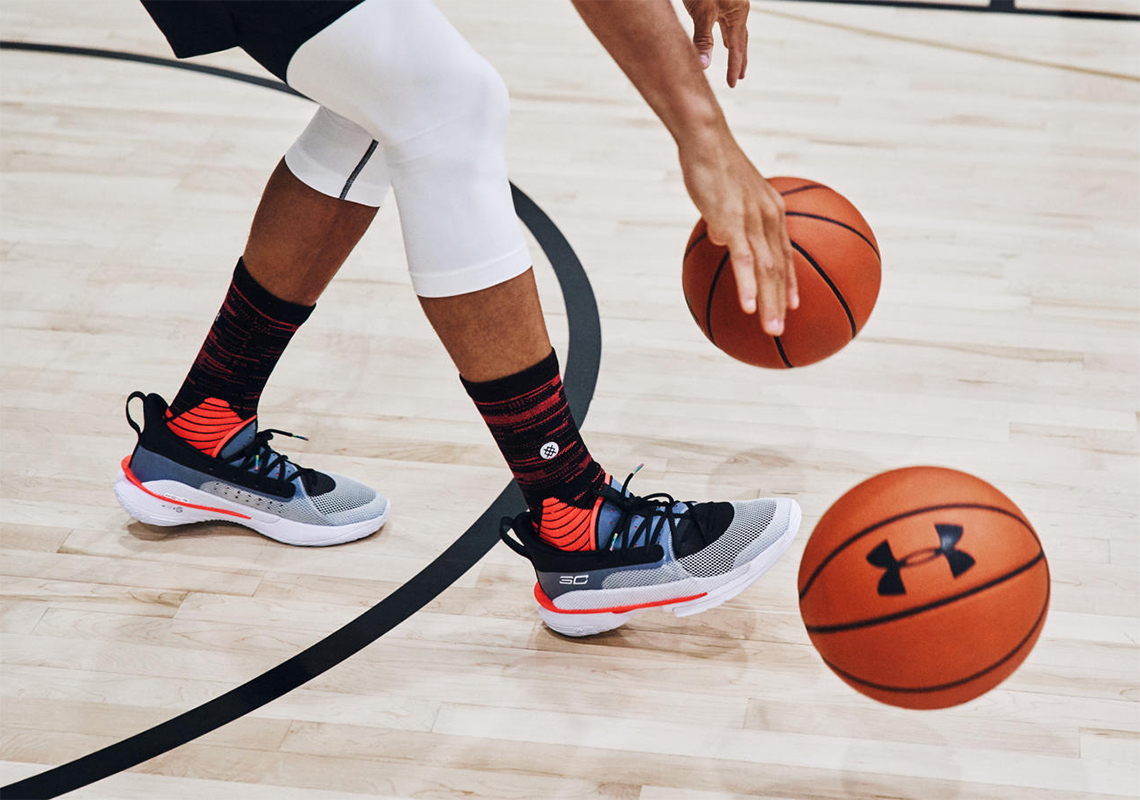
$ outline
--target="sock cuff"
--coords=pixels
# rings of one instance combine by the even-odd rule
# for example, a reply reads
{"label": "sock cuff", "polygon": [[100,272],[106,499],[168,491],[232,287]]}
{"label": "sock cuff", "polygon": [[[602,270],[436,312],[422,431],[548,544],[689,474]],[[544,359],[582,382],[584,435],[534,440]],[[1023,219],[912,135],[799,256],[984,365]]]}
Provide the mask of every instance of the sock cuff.
{"label": "sock cuff", "polygon": [[307,320],[315,308],[315,305],[307,306],[290,302],[277,297],[261,286],[249,272],[242,258],[239,258],[233,276],[233,286],[256,310],[277,321],[288,325],[299,326]]}
{"label": "sock cuff", "polygon": [[471,382],[460,376],[461,381],[469,396],[477,403],[491,403],[498,402],[527,393],[559,377],[559,368],[556,353],[552,348],[550,354],[536,364],[512,375],[486,382]]}

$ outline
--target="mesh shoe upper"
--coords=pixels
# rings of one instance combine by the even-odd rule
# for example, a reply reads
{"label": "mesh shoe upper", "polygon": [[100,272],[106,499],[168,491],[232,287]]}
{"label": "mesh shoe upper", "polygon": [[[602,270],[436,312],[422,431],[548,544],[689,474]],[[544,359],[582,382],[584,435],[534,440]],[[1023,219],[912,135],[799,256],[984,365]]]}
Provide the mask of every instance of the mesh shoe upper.
{"label": "mesh shoe upper", "polygon": [[131,471],[139,481],[175,481],[221,498],[303,524],[338,526],[360,522],[380,516],[387,507],[387,500],[370,487],[343,476],[300,467],[268,445],[274,434],[292,435],[281,431],[257,431],[256,420],[252,420],[228,441],[217,458],[207,456],[172,432],[165,423],[166,403],[160,396],[135,394],[143,397],[144,423],[141,429],[128,417],[140,438],[129,462]]}
{"label": "mesh shoe upper", "polygon": [[[538,539],[528,512],[502,522],[502,537],[510,546],[533,562],[542,591],[563,608],[590,607],[589,589],[613,589],[673,584],[664,594],[675,593],[677,583],[727,574],[758,557],[788,529],[789,511],[773,499],[718,503],[678,502],[666,494],[636,497],[628,493],[628,478],[624,487],[616,482],[601,491],[603,506],[598,516],[599,550],[587,552],[558,551]],[[510,527],[520,540],[516,543],[505,533]]]}

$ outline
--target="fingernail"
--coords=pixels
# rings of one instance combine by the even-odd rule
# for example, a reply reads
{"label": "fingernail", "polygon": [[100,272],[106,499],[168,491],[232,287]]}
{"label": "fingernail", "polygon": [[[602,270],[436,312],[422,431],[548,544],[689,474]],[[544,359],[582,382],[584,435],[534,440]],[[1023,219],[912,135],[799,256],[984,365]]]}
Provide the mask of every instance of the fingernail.
{"label": "fingernail", "polygon": [[772,318],[774,319],[770,319],[766,327],[769,334],[775,336],[782,335],[784,326],[782,321]]}
{"label": "fingernail", "polygon": [[706,68],[710,65],[711,61],[711,57],[706,53],[700,53],[699,57],[702,68]]}
{"label": "fingernail", "polygon": [[799,308],[800,299],[798,293],[792,295],[789,305],[792,310]]}
{"label": "fingernail", "polygon": [[757,307],[755,299],[750,298],[745,300],[743,307],[746,314],[751,314],[755,313]]}

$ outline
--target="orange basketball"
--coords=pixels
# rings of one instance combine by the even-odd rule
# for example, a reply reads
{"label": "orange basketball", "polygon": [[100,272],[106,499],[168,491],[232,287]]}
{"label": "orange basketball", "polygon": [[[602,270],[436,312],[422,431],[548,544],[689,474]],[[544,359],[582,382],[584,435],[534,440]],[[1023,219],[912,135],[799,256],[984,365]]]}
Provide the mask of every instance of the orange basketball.
{"label": "orange basketball", "polygon": [[706,337],[730,356],[753,365],[771,368],[791,368],[815,363],[839,351],[863,328],[877,300],[881,271],[878,247],[874,234],[857,209],[841,195],[820,183],[799,178],[779,177],[768,179],[785,200],[788,233],[792,243],[800,300],[799,309],[787,311],[784,334],[773,338],[762,330],[758,315],[747,315],[740,309],[736,282],[726,249],[709,241],[705,220],[699,220],[686,247],[683,263],[683,289],[690,312]]}
{"label": "orange basketball", "polygon": [[862,693],[886,703],[911,708],[941,708],[966,702],[995,687],[1015,670],[1033,647],[1045,620],[1050,593],[1049,570],[1038,536],[1019,509],[999,490],[972,475],[944,468],[916,467],[882,473],[852,488],[828,509],[811,534],[800,565],[798,581],[801,614],[810,637],[826,664],[842,679]]}

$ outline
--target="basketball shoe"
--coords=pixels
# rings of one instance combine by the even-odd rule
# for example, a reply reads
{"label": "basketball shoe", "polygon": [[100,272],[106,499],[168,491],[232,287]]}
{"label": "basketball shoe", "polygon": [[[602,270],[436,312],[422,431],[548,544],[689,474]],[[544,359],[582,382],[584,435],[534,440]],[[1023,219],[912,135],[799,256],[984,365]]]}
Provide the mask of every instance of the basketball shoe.
{"label": "basketball shoe", "polygon": [[[579,637],[614,629],[648,608],[663,608],[681,618],[714,608],[739,594],[771,568],[790,545],[801,522],[801,511],[795,500],[780,498],[733,502],[679,502],[664,493],[641,497],[633,496],[627,487],[637,469],[622,484],[611,478],[597,491],[590,520],[593,535],[586,549],[565,552],[540,541],[530,511],[501,521],[500,536],[508,546],[531,561],[538,578],[533,592],[546,626],[563,635]],[[543,506],[542,515],[559,514],[558,500]]]}
{"label": "basketball shoe", "polygon": [[[319,546],[338,544],[366,537],[380,528],[389,516],[389,501],[371,488],[342,476],[299,467],[268,444],[275,434],[294,436],[281,430],[257,430],[256,417],[238,425],[217,445],[215,457],[199,450],[171,431],[167,424],[167,404],[159,395],[134,392],[127,399],[127,420],[138,435],[138,443],[131,455],[123,459],[114,494],[131,517],[150,525],[169,526],[208,521],[226,521],[244,525],[271,539],[290,545]],[[130,415],[130,402],[135,399],[143,399],[143,428]]]}

